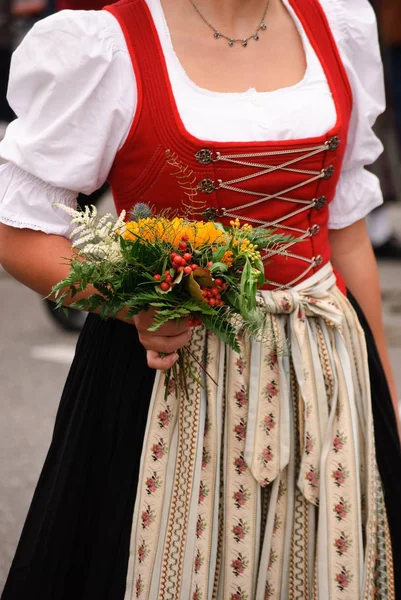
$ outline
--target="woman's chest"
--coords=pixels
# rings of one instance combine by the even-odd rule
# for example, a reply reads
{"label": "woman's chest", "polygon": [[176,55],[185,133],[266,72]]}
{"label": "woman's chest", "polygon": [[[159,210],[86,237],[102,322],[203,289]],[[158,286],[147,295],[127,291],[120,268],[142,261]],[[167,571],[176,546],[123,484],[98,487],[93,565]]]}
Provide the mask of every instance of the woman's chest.
{"label": "woman's chest", "polygon": [[[305,73],[307,62],[302,36],[293,16],[281,0],[270,0],[263,29],[257,30],[257,40],[251,37],[243,45],[240,40],[231,45],[224,36],[216,39],[212,32],[202,22],[198,22],[196,13],[192,13],[190,3],[184,3],[188,13],[177,10],[176,0],[163,0],[164,14],[174,51],[188,78],[201,88],[221,93],[234,92],[243,92],[253,87],[259,92],[268,92],[292,86],[301,81]],[[238,38],[247,29],[245,24],[231,37]]]}

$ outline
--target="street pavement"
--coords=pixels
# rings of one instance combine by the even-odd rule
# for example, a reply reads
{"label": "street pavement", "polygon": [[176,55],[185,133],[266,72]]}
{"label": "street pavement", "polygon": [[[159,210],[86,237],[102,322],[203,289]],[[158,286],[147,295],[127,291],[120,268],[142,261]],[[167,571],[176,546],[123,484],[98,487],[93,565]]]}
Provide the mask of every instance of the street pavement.
{"label": "street pavement", "polygon": [[[0,320],[0,408],[1,412],[0,429],[0,593],[10,564],[32,495],[51,437],[54,419],[62,389],[74,352],[77,335],[61,331],[50,319],[39,296],[16,282],[3,272],[0,276],[1,315]],[[383,292],[385,325],[392,360],[401,395],[401,264],[381,263],[380,272]],[[392,209],[392,221],[401,237],[401,207]]]}

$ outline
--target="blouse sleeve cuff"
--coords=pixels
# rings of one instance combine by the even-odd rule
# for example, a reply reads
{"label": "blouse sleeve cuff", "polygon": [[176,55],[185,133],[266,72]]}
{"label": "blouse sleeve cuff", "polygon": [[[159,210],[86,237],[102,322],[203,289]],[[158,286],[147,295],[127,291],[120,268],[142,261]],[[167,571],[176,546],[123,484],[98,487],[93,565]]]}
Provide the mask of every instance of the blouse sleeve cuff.
{"label": "blouse sleeve cuff", "polygon": [[329,229],[341,229],[347,227],[364,218],[374,209],[383,204],[383,197],[379,180],[374,174],[362,168],[348,170],[343,172],[337,187],[336,195],[329,207]]}
{"label": "blouse sleeve cuff", "polygon": [[70,216],[53,205],[57,203],[76,208],[77,193],[70,190],[55,187],[30,174],[12,163],[6,163],[0,167],[0,222],[15,228],[25,228],[63,236],[68,237],[71,229],[70,224]]}

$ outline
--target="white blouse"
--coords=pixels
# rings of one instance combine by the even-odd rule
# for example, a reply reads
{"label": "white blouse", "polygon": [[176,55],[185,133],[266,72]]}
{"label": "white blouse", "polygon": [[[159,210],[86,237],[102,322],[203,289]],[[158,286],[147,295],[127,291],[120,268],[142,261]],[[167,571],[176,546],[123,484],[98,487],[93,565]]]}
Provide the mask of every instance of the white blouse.
{"label": "white blouse", "polygon": [[[9,125],[4,139],[0,144],[0,157],[7,161],[0,169],[0,221],[15,227],[28,228],[67,236],[69,229],[69,217],[52,205],[56,202],[74,206],[78,192],[91,193],[105,182],[116,154],[128,134],[137,107],[137,89],[130,58],[123,34],[115,18],[107,11],[63,11],[36,24],[13,55],[8,98],[18,118]],[[283,0],[292,15],[301,35],[306,55],[307,67],[304,77],[298,84],[271,92],[218,93],[201,88],[189,79],[175,54],[160,0],[146,0],[157,28],[181,119],[189,132],[199,138],[220,141],[260,141],[302,138],[323,135],[334,125],[336,119],[335,106],[323,69],[300,23],[287,0]],[[375,17],[368,0],[320,0],[326,13],[352,86],[354,101],[347,151],[335,198],[330,207],[330,228],[343,228],[362,218],[383,201],[380,186],[376,177],[363,168],[375,161],[382,151],[382,145],[371,129],[385,105],[383,79]]]}

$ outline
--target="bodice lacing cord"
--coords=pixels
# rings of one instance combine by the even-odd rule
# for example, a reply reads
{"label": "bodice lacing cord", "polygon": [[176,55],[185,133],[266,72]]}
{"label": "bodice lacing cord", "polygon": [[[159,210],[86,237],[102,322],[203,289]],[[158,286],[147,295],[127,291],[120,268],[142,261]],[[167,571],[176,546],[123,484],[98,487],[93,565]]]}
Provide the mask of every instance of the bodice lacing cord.
{"label": "bodice lacing cord", "polygon": [[[197,160],[202,164],[206,164],[222,162],[256,168],[256,172],[228,181],[219,180],[215,183],[210,179],[203,179],[198,184],[198,190],[205,194],[224,189],[234,193],[256,197],[256,199],[232,208],[206,209],[203,215],[215,218],[227,218],[244,220],[254,225],[270,228],[278,228],[293,235],[294,239],[267,252],[263,255],[263,260],[267,261],[272,257],[278,255],[298,259],[308,264],[304,271],[294,279],[284,285],[276,282],[268,282],[273,286],[279,289],[290,287],[302,279],[315,267],[320,265],[322,261],[321,255],[310,258],[289,251],[295,244],[318,234],[321,229],[316,224],[304,229],[291,226],[286,223],[291,218],[313,208],[319,209],[327,203],[324,196],[308,200],[292,197],[291,193],[305,186],[320,180],[330,178],[334,172],[332,165],[320,170],[315,170],[296,168],[297,165],[314,156],[329,151],[333,152],[338,148],[340,141],[336,135],[329,140],[314,147],[266,152],[239,154],[224,154],[218,151],[213,155],[211,151],[204,149],[197,152]],[[309,176],[305,180],[272,194],[268,194],[240,187],[238,185],[262,176],[266,177],[278,171],[297,173]],[[272,200],[278,200],[298,205],[294,210],[277,219],[271,220],[260,220],[244,214],[245,209],[249,213],[253,207]],[[289,160],[277,165],[271,165],[253,160],[274,156],[292,156]]]}

